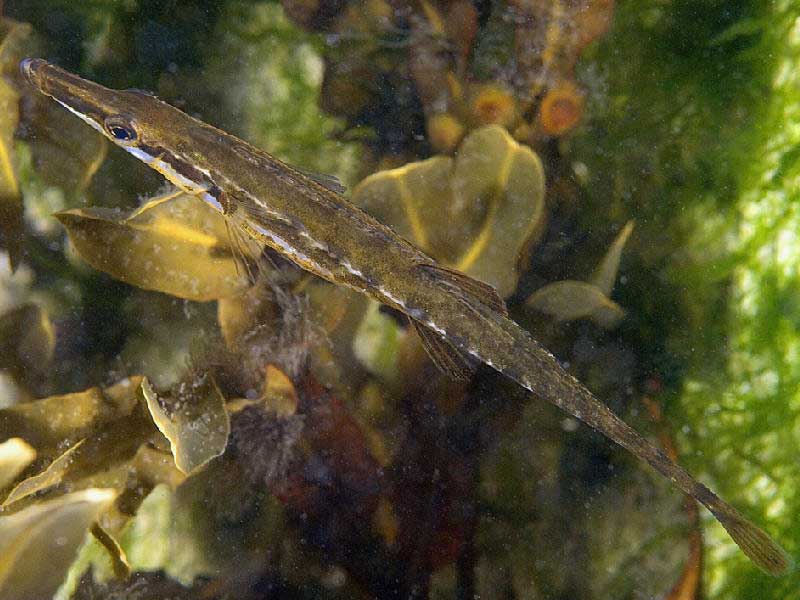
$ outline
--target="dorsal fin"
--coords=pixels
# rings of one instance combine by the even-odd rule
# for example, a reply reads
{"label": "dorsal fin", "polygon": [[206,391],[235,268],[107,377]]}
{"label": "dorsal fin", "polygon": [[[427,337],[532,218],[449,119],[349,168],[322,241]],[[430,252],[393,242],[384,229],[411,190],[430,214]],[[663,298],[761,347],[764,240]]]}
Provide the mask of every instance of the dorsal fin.
{"label": "dorsal fin", "polygon": [[339,194],[345,193],[347,189],[337,177],[333,175],[318,173],[300,168],[292,165],[292,168],[308,178],[314,181],[329,190]]}
{"label": "dorsal fin", "polygon": [[419,268],[439,279],[451,291],[458,294],[466,294],[488,307],[498,312],[507,317],[507,308],[503,300],[492,286],[469,276],[460,271],[437,264],[419,264]]}
{"label": "dorsal fin", "polygon": [[472,376],[475,370],[475,365],[471,357],[460,350],[436,332],[419,322],[411,320],[428,355],[440,371],[457,381],[466,381]]}
{"label": "dorsal fin", "polygon": [[152,91],[138,88],[128,88],[123,91],[150,97],[157,98],[156,94]]}

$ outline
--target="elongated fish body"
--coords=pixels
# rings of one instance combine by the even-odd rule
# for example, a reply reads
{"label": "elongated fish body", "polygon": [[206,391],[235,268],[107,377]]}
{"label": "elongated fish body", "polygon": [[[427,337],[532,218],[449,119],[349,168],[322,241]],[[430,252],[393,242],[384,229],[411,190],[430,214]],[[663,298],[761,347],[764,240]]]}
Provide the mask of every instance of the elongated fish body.
{"label": "elongated fish body", "polygon": [[612,439],[651,466],[709,509],[746,554],[763,570],[776,576],[789,570],[791,561],[782,549],[764,533],[615,415],[562,367],[556,359],[524,330],[506,316],[504,305],[491,287],[445,267],[346,200],[329,180],[301,172],[243,141],[191,117],[144,92],[112,90],[83,79],[39,59],[25,59],[19,67],[29,82],[186,192],[196,195],[227,217],[232,227],[243,235],[264,243],[301,267],[333,283],[352,287],[409,316],[434,362],[452,377],[468,377],[472,361],[483,362]]}

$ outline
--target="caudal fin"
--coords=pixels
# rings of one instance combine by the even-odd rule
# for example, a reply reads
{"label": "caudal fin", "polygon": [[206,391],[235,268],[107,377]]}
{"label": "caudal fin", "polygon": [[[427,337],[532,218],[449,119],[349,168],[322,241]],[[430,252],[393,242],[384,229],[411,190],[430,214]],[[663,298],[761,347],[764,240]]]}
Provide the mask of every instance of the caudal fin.
{"label": "caudal fin", "polygon": [[791,558],[780,546],[758,527],[749,521],[735,509],[726,503],[720,501],[718,505],[708,507],[717,519],[744,553],[761,569],[770,575],[777,576],[783,575],[793,568],[794,564]]}

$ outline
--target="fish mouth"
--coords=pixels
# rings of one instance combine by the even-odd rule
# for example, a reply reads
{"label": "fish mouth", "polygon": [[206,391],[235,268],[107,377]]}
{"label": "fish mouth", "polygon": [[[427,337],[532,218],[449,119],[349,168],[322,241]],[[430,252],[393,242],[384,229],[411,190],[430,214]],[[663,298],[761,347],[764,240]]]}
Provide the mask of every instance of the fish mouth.
{"label": "fish mouth", "polygon": [[37,87],[40,87],[37,74],[41,69],[49,64],[45,60],[38,58],[24,58],[19,65],[20,71],[24,78],[31,84]]}

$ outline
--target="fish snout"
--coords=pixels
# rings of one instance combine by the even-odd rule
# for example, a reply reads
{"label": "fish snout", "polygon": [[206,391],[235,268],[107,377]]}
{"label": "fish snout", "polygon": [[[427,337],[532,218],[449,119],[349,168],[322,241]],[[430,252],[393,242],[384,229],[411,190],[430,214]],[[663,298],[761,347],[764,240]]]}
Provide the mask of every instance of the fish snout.
{"label": "fish snout", "polygon": [[19,65],[20,71],[27,81],[33,85],[38,85],[37,76],[37,72],[44,66],[48,64],[45,60],[38,58],[24,58]]}

